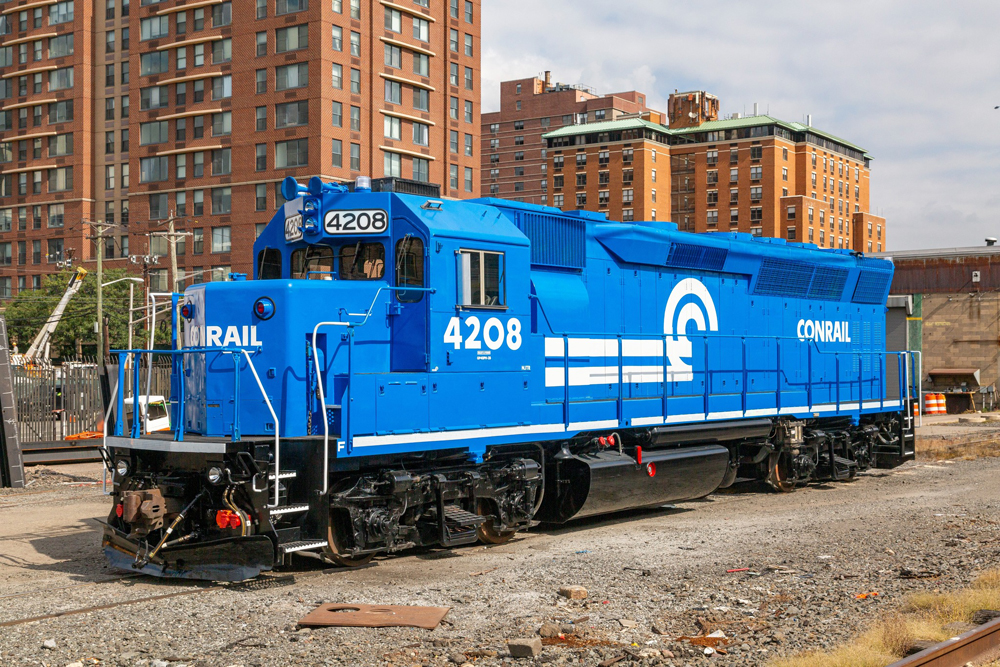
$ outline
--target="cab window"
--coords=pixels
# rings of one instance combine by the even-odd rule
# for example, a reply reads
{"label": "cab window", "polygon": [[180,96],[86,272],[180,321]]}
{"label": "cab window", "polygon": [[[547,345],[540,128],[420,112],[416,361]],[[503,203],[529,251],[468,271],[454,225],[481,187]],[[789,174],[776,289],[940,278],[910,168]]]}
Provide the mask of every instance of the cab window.
{"label": "cab window", "polygon": [[504,253],[463,249],[458,252],[458,302],[460,306],[481,307],[505,307],[505,270]]}
{"label": "cab window", "polygon": [[334,262],[334,253],[331,247],[319,245],[313,245],[293,251],[291,258],[291,269],[290,278],[295,279],[305,279],[310,272],[319,272],[307,277],[310,279],[317,280],[331,280]]}
{"label": "cab window", "polygon": [[357,243],[343,246],[340,251],[338,277],[343,280],[378,280],[384,276],[385,264],[385,249],[382,243],[367,243],[359,242]]}
{"label": "cab window", "polygon": [[257,276],[259,280],[281,279],[282,275],[282,256],[280,250],[272,248],[265,248],[258,254],[257,263]]}
{"label": "cab window", "polygon": [[[404,287],[408,286],[419,287],[424,287],[424,245],[421,239],[408,235],[396,243],[395,273],[397,287]],[[400,302],[409,303],[419,302],[423,297],[423,291],[401,291],[396,292],[397,298]]]}

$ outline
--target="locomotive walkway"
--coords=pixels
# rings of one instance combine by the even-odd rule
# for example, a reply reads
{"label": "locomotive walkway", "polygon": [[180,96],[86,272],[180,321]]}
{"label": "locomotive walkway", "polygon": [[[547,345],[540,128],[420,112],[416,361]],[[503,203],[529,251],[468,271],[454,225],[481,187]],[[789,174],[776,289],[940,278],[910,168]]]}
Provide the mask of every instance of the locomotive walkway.
{"label": "locomotive walkway", "polygon": [[[508,638],[536,636],[542,623],[561,623],[564,637],[544,639],[543,660],[593,665],[625,655],[637,656],[620,664],[757,665],[802,649],[833,646],[874,623],[914,592],[965,587],[981,570],[1000,566],[1000,530],[998,524],[1000,457],[970,461],[910,463],[894,471],[876,471],[852,483],[815,486],[785,496],[742,487],[679,507],[582,521],[557,530],[537,529],[502,546],[412,552],[379,560],[361,571],[326,570],[308,565],[250,585],[218,587],[130,576],[104,569],[97,523],[109,506],[98,485],[87,485],[86,477],[98,475],[97,466],[61,468],[75,477],[44,479],[20,492],[0,492],[0,626],[0,664],[67,664],[97,659],[101,665],[155,665],[154,660],[191,665],[396,665],[503,664]],[[297,632],[295,622],[321,602],[450,606],[452,610],[437,630],[344,628]],[[697,635],[705,624],[724,633],[723,654],[706,659],[703,648],[676,638]],[[556,594],[561,585],[580,585],[590,592],[586,600],[565,600]],[[906,578],[904,572],[928,573],[928,578]]]}

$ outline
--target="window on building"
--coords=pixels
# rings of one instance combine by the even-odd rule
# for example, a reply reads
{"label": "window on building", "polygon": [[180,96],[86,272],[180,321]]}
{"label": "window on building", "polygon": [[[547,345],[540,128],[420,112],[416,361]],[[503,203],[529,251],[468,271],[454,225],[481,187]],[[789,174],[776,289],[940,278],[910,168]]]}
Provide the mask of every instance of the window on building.
{"label": "window on building", "polygon": [[426,20],[415,17],[413,19],[413,37],[419,41],[428,42],[430,41],[429,34],[430,23]]}
{"label": "window on building", "polygon": [[384,175],[387,177],[402,177],[401,161],[401,157],[399,153],[385,152],[384,155]]}
{"label": "window on building", "polygon": [[422,111],[430,111],[429,102],[429,91],[419,88],[413,88],[413,105],[415,110]]}
{"label": "window on building", "polygon": [[413,158],[413,179],[422,182],[429,182],[430,177],[429,172],[429,167],[430,163],[429,160],[421,158]]}
{"label": "window on building", "polygon": [[385,101],[394,104],[401,104],[402,92],[402,87],[400,83],[393,81],[386,80],[384,85],[385,91]]}
{"label": "window on building", "polygon": [[296,139],[287,141],[279,142],[275,143],[275,168],[279,169],[289,167],[306,166],[308,163],[308,139]]}
{"label": "window on building", "polygon": [[293,26],[275,29],[275,53],[282,53],[308,48],[308,24]]}
{"label": "window on building", "polygon": [[308,86],[308,63],[298,63],[289,65],[276,67],[276,90],[279,91],[297,88],[302,88]]}
{"label": "window on building", "polygon": [[231,148],[222,148],[212,150],[212,176],[231,174]]}
{"label": "window on building", "polygon": [[223,253],[231,251],[231,229],[227,226],[212,228],[211,247],[211,253]]}
{"label": "window on building", "polygon": [[307,125],[309,120],[309,104],[307,100],[300,100],[302,101],[291,102],[275,105],[275,127],[279,129],[296,126]]}
{"label": "window on building", "polygon": [[429,146],[429,126],[422,123],[414,122],[413,125],[413,144],[420,146]]}

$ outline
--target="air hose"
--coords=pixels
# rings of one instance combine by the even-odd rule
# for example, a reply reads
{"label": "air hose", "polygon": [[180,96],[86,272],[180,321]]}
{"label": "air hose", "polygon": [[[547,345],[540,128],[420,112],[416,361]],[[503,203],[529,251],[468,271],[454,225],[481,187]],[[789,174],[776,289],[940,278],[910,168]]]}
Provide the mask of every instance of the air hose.
{"label": "air hose", "polygon": [[165,531],[163,536],[160,541],[154,549],[141,559],[137,560],[133,565],[133,569],[141,569],[147,565],[152,558],[154,558],[166,542],[173,531],[184,519],[193,506],[200,500],[205,493],[204,488],[182,511]]}

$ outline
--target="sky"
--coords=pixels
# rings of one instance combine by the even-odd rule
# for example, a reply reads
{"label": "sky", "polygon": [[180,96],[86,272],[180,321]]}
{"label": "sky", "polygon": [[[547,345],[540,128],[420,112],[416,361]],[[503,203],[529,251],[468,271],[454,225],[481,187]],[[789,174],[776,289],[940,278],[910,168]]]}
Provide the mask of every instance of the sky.
{"label": "sky", "polygon": [[762,112],[787,121],[802,121],[811,113],[814,126],[865,148],[872,155],[871,212],[887,218],[888,250],[982,245],[986,236],[1000,237],[1000,112],[1000,5],[996,0],[836,0],[832,2],[777,0],[716,0],[712,3],[666,0],[483,0],[483,112],[498,110],[500,81],[552,74],[553,81],[591,86],[600,94],[635,89],[647,94],[649,107],[665,111],[667,96],[675,90],[704,90],[721,98],[721,114],[751,112],[755,101]]}

